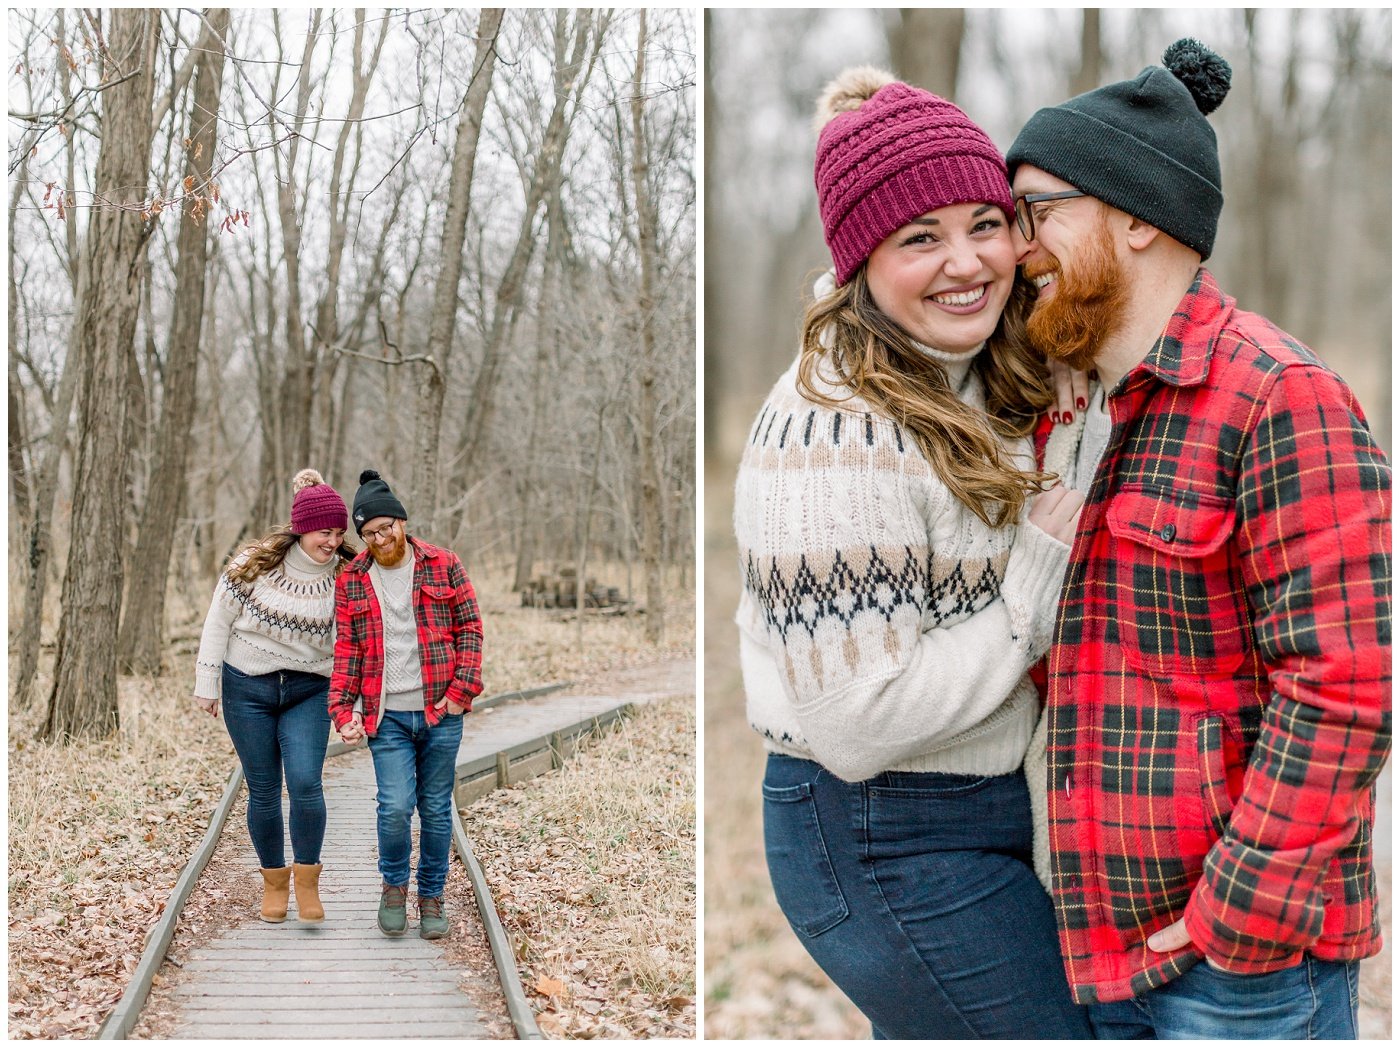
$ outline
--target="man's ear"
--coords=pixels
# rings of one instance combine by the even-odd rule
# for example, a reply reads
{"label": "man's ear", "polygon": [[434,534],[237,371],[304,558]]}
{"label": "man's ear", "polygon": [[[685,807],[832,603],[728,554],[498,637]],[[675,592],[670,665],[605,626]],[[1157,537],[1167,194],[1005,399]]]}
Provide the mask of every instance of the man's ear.
{"label": "man's ear", "polygon": [[1140,251],[1150,246],[1160,234],[1160,229],[1134,216],[1128,216],[1129,220],[1126,229],[1127,242],[1130,248]]}

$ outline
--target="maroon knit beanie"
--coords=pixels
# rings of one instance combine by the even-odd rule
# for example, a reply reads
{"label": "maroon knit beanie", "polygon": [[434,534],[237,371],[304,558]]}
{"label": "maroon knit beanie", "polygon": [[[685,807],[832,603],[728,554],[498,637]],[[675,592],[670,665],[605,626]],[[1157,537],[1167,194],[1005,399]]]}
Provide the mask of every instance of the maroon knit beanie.
{"label": "maroon knit beanie", "polygon": [[858,68],[845,71],[828,86],[818,107],[818,121],[822,121],[815,160],[815,180],[826,242],[831,250],[838,286],[847,282],[884,238],[915,217],[947,205],[977,202],[997,204],[1009,217],[1013,209],[1004,158],[985,132],[955,105],[927,91],[905,84],[876,69]]}
{"label": "maroon knit beanie", "polygon": [[322,475],[314,469],[307,468],[300,471],[293,480],[294,499],[292,504],[291,531],[298,536],[325,529],[348,529],[348,515],[346,504],[334,488],[324,482]]}

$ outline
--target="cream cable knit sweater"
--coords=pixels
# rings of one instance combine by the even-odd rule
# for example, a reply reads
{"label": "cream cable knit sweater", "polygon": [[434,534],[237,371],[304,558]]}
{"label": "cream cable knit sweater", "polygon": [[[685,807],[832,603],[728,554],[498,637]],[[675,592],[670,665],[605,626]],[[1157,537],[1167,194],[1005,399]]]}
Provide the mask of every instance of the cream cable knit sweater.
{"label": "cream cable knit sweater", "polygon": [[[736,615],[749,720],[773,752],[813,759],[844,780],[860,781],[887,769],[1002,775],[1019,768],[1040,711],[1026,671],[1048,646],[1069,548],[1031,525],[991,530],[961,504],[933,472],[908,433],[857,398],[830,409],[807,400],[796,389],[796,361],[772,390],[752,430],[738,473],[734,519],[745,583]],[[943,361],[961,400],[979,409],[985,405],[983,386],[970,369],[973,353],[958,357],[928,351]],[[1018,463],[1029,468],[1033,456],[1028,438],[1013,449]],[[846,394],[828,383],[824,392]]]}
{"label": "cream cable knit sweater", "polygon": [[[226,570],[220,577],[203,629],[197,661],[194,694],[198,698],[219,698],[221,693],[221,667],[225,662],[244,673],[255,675],[281,670],[293,670],[330,676],[333,667],[335,558],[321,566],[294,543],[281,564],[260,576],[250,585],[233,582]],[[241,554],[230,567],[243,562],[245,555]]]}

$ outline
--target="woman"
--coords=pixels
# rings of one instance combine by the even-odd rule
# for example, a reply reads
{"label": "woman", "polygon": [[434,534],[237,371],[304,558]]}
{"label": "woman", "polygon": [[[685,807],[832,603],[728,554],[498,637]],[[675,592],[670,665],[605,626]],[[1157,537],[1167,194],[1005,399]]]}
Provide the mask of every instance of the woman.
{"label": "woman", "polygon": [[1010,193],[1001,156],[985,134],[951,103],[872,70],[850,70],[829,87],[820,105],[815,184],[836,277],[806,312],[800,357],[774,387],[752,430],[737,482],[735,522],[745,580],[738,617],[749,719],[770,752],[763,789],[766,851],[777,900],[805,947],[884,1038],[1091,1037],[1090,1028],[1067,990],[1050,903],[1031,869],[1031,815],[1021,762],[1038,717],[1038,699],[1026,671],[1046,650],[1081,497],[1035,471],[1029,435],[1051,401],[1050,380],[1022,336],[1029,286],[1017,282]]}
{"label": "woman", "polygon": [[[290,883],[294,877],[298,919],[304,923],[320,923],[325,913],[319,897],[320,855],[327,820],[321,777],[330,727],[327,699],[333,660],[335,582],[340,570],[356,553],[345,541],[348,516],[343,498],[313,469],[304,469],[294,477],[291,521],[235,555],[220,577],[203,631],[196,669],[195,701],[217,717],[222,692],[224,719],[242,765],[248,787],[247,826],[260,863],[264,889],[260,917],[275,924],[286,920]],[[290,830],[294,867],[286,867],[281,796],[284,771],[290,800]]]}

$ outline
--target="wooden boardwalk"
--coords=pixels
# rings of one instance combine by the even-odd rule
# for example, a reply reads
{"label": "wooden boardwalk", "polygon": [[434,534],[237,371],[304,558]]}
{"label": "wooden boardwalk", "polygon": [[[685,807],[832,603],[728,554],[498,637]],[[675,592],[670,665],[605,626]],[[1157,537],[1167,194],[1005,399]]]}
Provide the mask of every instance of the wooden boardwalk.
{"label": "wooden boardwalk", "polygon": [[[376,861],[374,774],[368,751],[362,748],[328,762],[324,778],[328,813],[321,892],[327,916],[321,925],[299,925],[293,901],[287,922],[274,926],[253,917],[190,953],[177,994],[181,1012],[171,1037],[260,1039],[450,1037],[467,1039],[488,1036],[477,1010],[459,988],[459,972],[444,959],[442,943],[418,938],[414,902],[410,899],[410,927],[404,936],[393,940],[380,934],[375,921],[380,885]],[[448,912],[458,935],[463,921],[477,922],[476,914]],[[249,856],[249,877],[257,878],[256,860]],[[231,825],[228,832],[247,833],[241,825]]]}
{"label": "wooden boardwalk", "polygon": [[[396,940],[381,935],[374,920],[381,885],[377,869],[374,772],[368,750],[363,745],[327,762],[324,780],[328,814],[321,893],[327,915],[323,924],[302,926],[295,919],[294,896],[285,924],[265,924],[250,912],[243,921],[191,951],[172,995],[178,1012],[171,1037],[285,1039],[334,1038],[482,1038],[490,1036],[480,1013],[460,987],[462,973],[443,958],[443,943],[418,939],[415,903],[411,896],[409,932]],[[460,805],[498,785],[515,782],[548,769],[573,750],[574,733],[616,716],[627,704],[685,690],[694,670],[683,666],[652,695],[552,695],[506,702],[468,714],[458,755]],[[448,910],[455,937],[465,922],[477,923],[478,914]],[[247,877],[257,881],[257,862],[247,849]],[[231,823],[224,832],[247,836],[241,823]]]}

